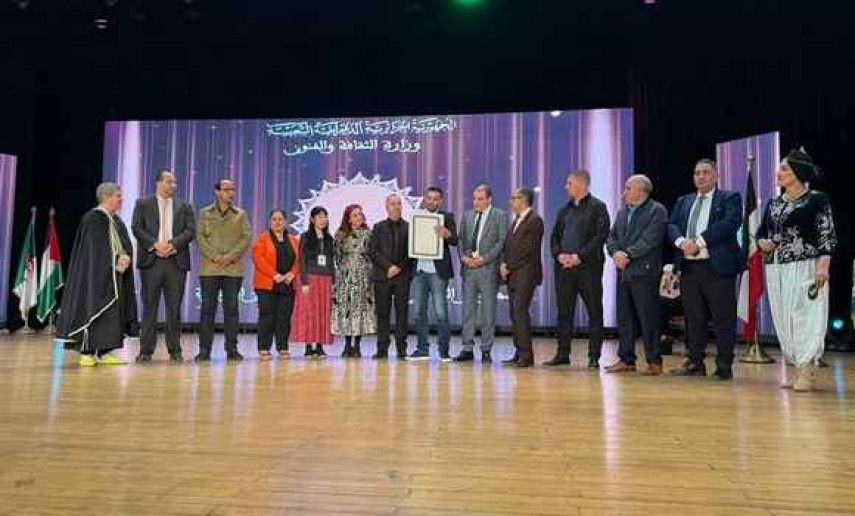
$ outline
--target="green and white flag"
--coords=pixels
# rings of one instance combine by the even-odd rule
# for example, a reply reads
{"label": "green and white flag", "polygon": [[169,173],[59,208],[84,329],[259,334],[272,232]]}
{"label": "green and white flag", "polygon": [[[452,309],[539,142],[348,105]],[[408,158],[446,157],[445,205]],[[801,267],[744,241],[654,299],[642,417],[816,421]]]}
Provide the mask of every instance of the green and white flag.
{"label": "green and white flag", "polygon": [[34,234],[35,226],[36,208],[31,208],[31,220],[25,238],[21,253],[17,272],[14,285],[13,292],[19,299],[19,310],[24,321],[27,321],[30,309],[36,306],[37,302],[38,289],[37,270],[37,260]]}
{"label": "green and white flag", "polygon": [[41,324],[45,322],[56,307],[56,292],[64,285],[64,278],[62,268],[60,250],[54,219],[55,211],[51,207],[45,246],[42,254],[37,305],[37,318]]}

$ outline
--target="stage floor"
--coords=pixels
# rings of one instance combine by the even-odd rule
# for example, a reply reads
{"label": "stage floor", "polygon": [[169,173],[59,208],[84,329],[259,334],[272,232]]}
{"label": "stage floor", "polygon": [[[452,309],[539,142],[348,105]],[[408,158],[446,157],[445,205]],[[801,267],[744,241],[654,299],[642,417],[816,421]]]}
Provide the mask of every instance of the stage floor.
{"label": "stage floor", "polygon": [[[169,366],[162,346],[153,365],[78,369],[75,355],[54,347],[48,337],[0,336],[0,514],[190,514],[205,515],[282,513],[461,514],[641,514],[646,515],[855,513],[855,419],[850,401],[855,383],[855,355],[828,355],[829,368],[821,370],[821,393],[799,394],[779,389],[783,365],[737,366],[733,384],[690,378],[603,375],[583,368],[587,344],[576,343],[573,367],[518,370],[500,365],[388,362],[359,359],[304,360],[299,345],[289,361],[258,362],[254,334],[241,337],[244,363],[226,364],[220,347],[210,365]],[[537,346],[538,360],[548,359],[554,351],[553,340],[540,340]],[[196,354],[195,335],[185,335],[185,359]],[[493,351],[496,359],[511,352],[505,337]],[[608,342],[602,363],[614,360],[615,342]],[[122,354],[134,356],[138,345],[132,341]],[[666,358],[666,368],[675,367],[678,356]],[[373,352],[373,340],[363,348]]]}

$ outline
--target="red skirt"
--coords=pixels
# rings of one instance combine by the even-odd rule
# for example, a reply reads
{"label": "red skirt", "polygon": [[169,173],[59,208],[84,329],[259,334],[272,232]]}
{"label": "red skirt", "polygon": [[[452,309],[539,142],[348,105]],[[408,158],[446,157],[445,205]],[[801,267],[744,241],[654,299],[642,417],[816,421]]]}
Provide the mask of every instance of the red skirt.
{"label": "red skirt", "polygon": [[331,344],[333,340],[331,329],[332,295],[332,277],[321,275],[308,275],[308,284],[310,289],[307,294],[303,294],[299,276],[295,280],[295,302],[292,321],[291,341],[298,343],[308,343]]}

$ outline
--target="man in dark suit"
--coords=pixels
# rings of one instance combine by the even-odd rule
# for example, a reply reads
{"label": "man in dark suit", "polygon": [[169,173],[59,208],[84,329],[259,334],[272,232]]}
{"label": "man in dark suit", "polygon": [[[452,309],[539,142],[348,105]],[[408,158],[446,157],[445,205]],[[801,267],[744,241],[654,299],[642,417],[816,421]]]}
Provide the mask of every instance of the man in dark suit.
{"label": "man in dark suit", "polygon": [[648,367],[646,374],[654,376],[662,375],[662,361],[659,345],[660,323],[660,308],[659,287],[663,245],[667,221],[667,211],[663,205],[651,199],[652,184],[648,176],[637,174],[627,179],[623,193],[626,204],[618,213],[606,243],[607,251],[612,257],[619,272],[618,291],[618,313],[620,337],[619,352],[619,361],[605,369],[608,373],[622,373],[636,370],[635,338],[637,329],[641,330]]}
{"label": "man in dark suit", "polygon": [[542,283],[542,270],[541,249],[544,227],[542,218],[532,210],[534,199],[534,192],[527,188],[515,190],[511,197],[510,208],[515,217],[508,231],[504,246],[504,260],[500,266],[501,277],[507,284],[510,306],[510,316],[513,332],[513,340],[516,350],[514,357],[504,362],[519,367],[534,367],[534,357],[532,345],[530,307],[535,288]]}
{"label": "man in dark suit", "polygon": [[464,301],[463,310],[463,326],[461,336],[462,350],[453,360],[460,362],[474,361],[474,341],[476,328],[480,322],[481,340],[481,363],[492,363],[491,351],[494,339],[496,320],[496,299],[498,291],[499,266],[507,232],[507,219],[505,211],[492,205],[493,195],[491,186],[481,183],[473,191],[473,210],[465,212],[460,222],[458,252],[461,262]]}
{"label": "man in dark suit", "polygon": [[590,194],[590,173],[581,168],[568,174],[565,184],[570,200],[558,213],[550,241],[551,253],[555,261],[555,282],[558,311],[558,343],[556,355],[543,365],[554,366],[570,363],[573,323],[577,298],[580,294],[587,310],[589,335],[588,368],[598,368],[603,338],[603,291],[602,280],[605,257],[603,249],[609,230],[609,215],[605,203]]}
{"label": "man in dark suit", "polygon": [[692,176],[697,192],[679,197],[670,217],[668,227],[668,239],[680,252],[675,259],[675,265],[681,272],[681,294],[686,324],[689,353],[686,361],[674,373],[683,376],[706,376],[707,312],[711,312],[714,327],[716,331],[717,355],[714,377],[721,380],[731,380],[737,309],[736,294],[736,277],[743,267],[742,255],[737,237],[742,217],[742,201],[738,192],[717,189],[717,168],[714,160],[702,159],[696,165]]}
{"label": "man in dark suit", "polygon": [[423,208],[429,212],[443,214],[444,226],[436,228],[437,233],[443,241],[443,255],[441,259],[435,260],[419,259],[416,263],[416,268],[411,286],[412,290],[418,337],[417,349],[407,358],[411,360],[426,360],[430,359],[429,348],[429,328],[428,311],[429,301],[433,304],[438,332],[438,344],[440,360],[446,362],[451,360],[449,355],[450,335],[447,294],[448,282],[454,275],[449,246],[456,246],[458,241],[454,215],[442,210],[443,190],[432,185],[427,190],[423,200]]}
{"label": "man in dark suit", "polygon": [[180,312],[187,273],[190,269],[189,245],[195,236],[195,219],[193,206],[175,197],[177,185],[175,174],[166,168],[157,173],[156,195],[137,200],[132,217],[132,231],[137,241],[137,265],[140,270],[143,307],[143,317],[141,327],[140,352],[136,359],[137,363],[149,363],[156,348],[156,334],[155,329],[161,293],[165,299],[166,342],[171,361],[177,363],[183,362],[180,340],[181,323]]}
{"label": "man in dark suit", "polygon": [[388,218],[374,225],[370,245],[369,253],[373,264],[372,276],[375,292],[375,307],[377,319],[377,351],[372,358],[378,359],[387,358],[390,344],[390,322],[391,310],[394,302],[396,324],[395,333],[395,342],[398,360],[406,359],[407,346],[409,289],[413,268],[413,260],[408,257],[408,223],[402,219],[402,199],[394,194],[387,197],[386,206]]}

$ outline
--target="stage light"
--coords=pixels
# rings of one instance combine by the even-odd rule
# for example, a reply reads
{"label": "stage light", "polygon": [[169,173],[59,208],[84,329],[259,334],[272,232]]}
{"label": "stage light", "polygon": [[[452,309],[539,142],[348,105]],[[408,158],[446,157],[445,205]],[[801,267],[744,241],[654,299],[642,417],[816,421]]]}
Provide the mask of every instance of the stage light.
{"label": "stage light", "polygon": [[106,29],[109,23],[109,21],[107,17],[103,16],[99,16],[94,19],[94,20],[93,24],[96,29],[102,30]]}
{"label": "stage light", "polygon": [[458,7],[463,8],[474,8],[483,6],[485,4],[485,0],[453,0],[453,4]]}
{"label": "stage light", "polygon": [[553,110],[555,111],[551,111],[550,114],[553,118],[556,118],[560,116],[562,112],[559,110]]}
{"label": "stage light", "polygon": [[831,323],[831,328],[835,331],[842,331],[845,325],[845,321],[843,319],[839,318],[834,318]]}

